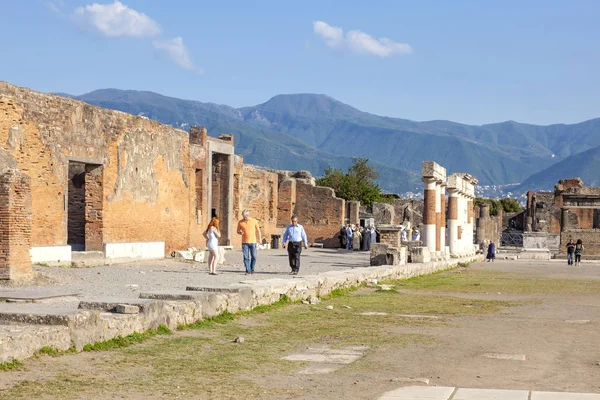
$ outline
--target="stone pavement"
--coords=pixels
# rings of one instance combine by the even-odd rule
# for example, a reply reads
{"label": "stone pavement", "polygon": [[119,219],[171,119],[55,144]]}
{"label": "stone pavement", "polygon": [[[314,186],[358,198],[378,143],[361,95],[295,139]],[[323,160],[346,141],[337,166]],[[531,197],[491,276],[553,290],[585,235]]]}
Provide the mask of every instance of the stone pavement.
{"label": "stone pavement", "polygon": [[396,390],[388,392],[381,396],[378,400],[600,400],[600,394],[583,393],[545,392],[541,391],[515,390],[483,389],[446,387],[409,386]]}

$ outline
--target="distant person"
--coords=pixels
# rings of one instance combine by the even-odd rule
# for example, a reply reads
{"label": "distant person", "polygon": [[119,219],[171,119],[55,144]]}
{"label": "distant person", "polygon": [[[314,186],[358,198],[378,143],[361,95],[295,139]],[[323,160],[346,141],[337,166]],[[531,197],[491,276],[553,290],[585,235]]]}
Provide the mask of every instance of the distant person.
{"label": "distant person", "polygon": [[487,261],[489,262],[491,261],[492,263],[495,259],[496,248],[494,243],[492,240],[488,246],[487,253]]}
{"label": "distant person", "polygon": [[421,240],[420,234],[418,230],[415,230],[413,234],[412,240],[414,241],[418,241]]}
{"label": "distant person", "polygon": [[569,241],[566,246],[567,250],[567,255],[568,265],[572,265],[574,264],[575,244],[572,240],[573,239],[569,239]]}
{"label": "distant person", "polygon": [[363,233],[363,237],[362,242],[363,251],[370,251],[372,237],[370,227],[366,227]]}
{"label": "distant person", "polygon": [[242,213],[242,219],[238,222],[237,231],[238,234],[242,235],[242,242],[243,258],[246,271],[246,275],[254,273],[257,254],[257,245],[262,242],[262,237],[258,223],[256,219],[250,217],[250,211],[245,209]]}
{"label": "distant person", "polygon": [[341,248],[344,249],[346,248],[348,239],[347,236],[346,226],[344,225],[342,225],[340,229],[339,237],[340,245]]}
{"label": "distant person", "polygon": [[401,231],[401,240],[402,242],[406,242],[407,240],[407,229],[403,227]]}
{"label": "distant person", "polygon": [[362,236],[358,228],[355,227],[353,231],[352,244],[352,248],[355,252],[356,251],[360,250],[361,240]]}
{"label": "distant person", "polygon": [[283,236],[283,249],[287,247],[289,258],[289,264],[291,268],[291,274],[296,275],[299,273],[300,263],[300,258],[303,246],[308,250],[308,243],[305,231],[302,225],[298,224],[298,217],[294,214],[291,218],[291,224],[287,226],[286,230]]}
{"label": "distant person", "polygon": [[218,260],[218,240],[221,236],[219,229],[219,220],[217,217],[213,217],[209,223],[203,235],[207,242],[207,247],[209,254],[208,259],[209,275],[216,275],[216,267]]}
{"label": "distant person", "polygon": [[583,244],[581,239],[578,239],[576,243],[574,252],[575,256],[575,266],[576,266],[580,265],[582,252],[583,252],[584,248]]}
{"label": "distant person", "polygon": [[377,234],[376,230],[374,226],[372,226],[370,230],[371,240],[371,244],[376,243],[377,243]]}
{"label": "distant person", "polygon": [[351,250],[352,250],[353,232],[352,225],[348,224],[346,229],[347,235],[347,245],[346,249]]}

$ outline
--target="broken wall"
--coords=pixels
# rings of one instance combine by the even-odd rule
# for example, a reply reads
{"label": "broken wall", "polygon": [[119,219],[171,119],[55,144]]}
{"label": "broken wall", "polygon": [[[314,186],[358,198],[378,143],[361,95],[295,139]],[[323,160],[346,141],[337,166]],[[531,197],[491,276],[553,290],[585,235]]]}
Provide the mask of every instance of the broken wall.
{"label": "broken wall", "polygon": [[33,246],[65,245],[67,241],[68,212],[65,206],[67,198],[69,160],[83,162],[89,165],[101,165],[102,207],[100,214],[96,213],[97,221],[101,221],[100,229],[96,234],[106,242],[165,241],[167,251],[190,247],[201,238],[201,229],[189,223],[195,218],[194,193],[190,189],[195,187],[195,174],[190,170],[188,133],[145,118],[92,106],[76,100],[36,92],[0,82],[0,145],[16,159],[18,167],[31,178],[32,208],[32,226],[31,241]]}

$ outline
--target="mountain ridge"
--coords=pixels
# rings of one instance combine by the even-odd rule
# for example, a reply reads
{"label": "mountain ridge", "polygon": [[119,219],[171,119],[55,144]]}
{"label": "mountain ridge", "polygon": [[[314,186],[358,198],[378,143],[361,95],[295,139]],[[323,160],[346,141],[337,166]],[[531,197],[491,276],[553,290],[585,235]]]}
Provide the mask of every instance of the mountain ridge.
{"label": "mountain ridge", "polygon": [[349,166],[351,156],[367,157],[379,169],[384,168],[380,184],[386,191],[407,192],[420,182],[420,165],[423,160],[433,160],[445,166],[449,172],[468,172],[478,178],[481,184],[501,184],[525,182],[527,178],[576,153],[600,146],[600,117],[575,124],[534,125],[510,121],[480,125],[471,125],[443,120],[435,120],[420,122],[397,118],[380,116],[362,111],[324,94],[303,93],[277,95],[258,105],[238,108],[220,104],[180,99],[146,91],[111,89],[100,89],[78,96],[68,96],[93,104],[151,118],[184,129],[192,125],[205,125],[210,132],[236,133],[236,149],[248,162],[266,167],[289,169],[307,169],[315,175],[321,175],[326,167],[343,168]]}

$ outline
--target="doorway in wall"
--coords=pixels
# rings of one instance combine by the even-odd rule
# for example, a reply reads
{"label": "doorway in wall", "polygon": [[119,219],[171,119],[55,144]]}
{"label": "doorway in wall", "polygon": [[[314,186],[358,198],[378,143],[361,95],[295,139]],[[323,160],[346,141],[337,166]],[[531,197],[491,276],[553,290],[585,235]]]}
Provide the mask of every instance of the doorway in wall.
{"label": "doorway in wall", "polygon": [[68,186],[66,203],[67,215],[67,244],[71,246],[73,251],[101,251],[103,246],[102,223],[103,193],[103,169],[102,165],[73,161],[69,161],[68,172]]}

